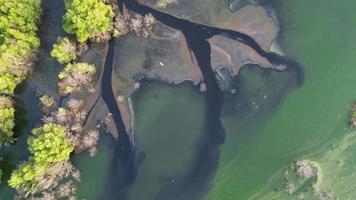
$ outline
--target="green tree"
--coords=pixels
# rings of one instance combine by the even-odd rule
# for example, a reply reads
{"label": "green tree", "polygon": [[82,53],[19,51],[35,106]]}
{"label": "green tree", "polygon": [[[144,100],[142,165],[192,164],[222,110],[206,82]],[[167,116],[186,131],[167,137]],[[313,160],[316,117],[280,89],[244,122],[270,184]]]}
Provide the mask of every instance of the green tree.
{"label": "green tree", "polygon": [[43,164],[45,165],[59,162],[68,160],[70,154],[74,149],[73,145],[66,139],[65,134],[65,129],[63,126],[55,124],[45,124],[43,127],[35,129],[32,132],[35,137],[28,138],[29,149],[33,156],[33,160],[37,163]]}
{"label": "green tree", "polygon": [[19,81],[17,78],[12,75],[8,73],[0,73],[0,93],[3,94],[13,94],[16,87]]}
{"label": "green tree", "polygon": [[70,62],[76,59],[77,58],[76,49],[76,44],[68,39],[67,37],[63,38],[59,38],[58,43],[53,45],[53,49],[51,52],[51,56],[57,59],[60,63],[65,64]]}
{"label": "green tree", "polygon": [[46,167],[43,165],[39,165],[33,162],[34,161],[29,161],[25,163],[24,163],[19,166],[17,170],[13,171],[9,180],[8,181],[9,186],[17,190],[29,192],[33,187],[33,184],[35,181],[37,177],[38,177],[45,172]]}
{"label": "green tree", "polygon": [[106,4],[101,0],[65,0],[66,13],[63,18],[63,27],[66,32],[76,35],[79,42],[84,42],[90,38],[94,37],[98,34],[107,32],[111,30],[112,26],[112,22],[115,15],[113,11],[111,6]]}
{"label": "green tree", "polygon": [[13,172],[8,182],[11,187],[20,191],[29,192],[34,186],[36,179],[42,175],[48,168],[55,164],[59,163],[63,161],[68,161],[70,157],[70,153],[74,150],[74,146],[72,144],[65,136],[65,128],[62,126],[57,124],[49,123],[50,124],[45,124],[41,127],[33,130],[32,132],[34,136],[30,137],[28,140],[29,149],[32,156],[29,161],[25,163],[20,165],[19,168],[14,171]]}

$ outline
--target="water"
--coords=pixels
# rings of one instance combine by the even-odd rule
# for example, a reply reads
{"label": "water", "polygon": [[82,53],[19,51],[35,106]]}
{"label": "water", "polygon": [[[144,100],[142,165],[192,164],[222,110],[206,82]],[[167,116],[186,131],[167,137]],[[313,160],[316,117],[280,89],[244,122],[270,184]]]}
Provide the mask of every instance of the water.
{"label": "water", "polygon": [[[133,103],[135,110],[136,121],[135,122],[135,135],[138,155],[142,158],[136,179],[128,193],[129,200],[152,200],[160,196],[160,199],[172,198],[169,190],[183,190],[189,185],[182,185],[181,182],[184,181],[186,175],[191,169],[196,155],[204,135],[204,126],[206,111],[205,100],[204,95],[198,92],[195,87],[187,83],[180,84],[179,86],[171,86],[166,84],[153,82],[145,85],[133,95]],[[193,199],[189,196],[185,196],[186,199]]]}
{"label": "water", "polygon": [[310,1],[304,0],[294,1],[280,0],[276,1],[270,1],[277,11],[278,18],[282,26],[282,33],[280,39],[282,48],[305,67],[305,81],[302,87],[291,92],[276,110],[266,116],[258,116],[248,120],[247,126],[239,124],[236,116],[227,116],[222,119],[225,127],[227,136],[225,144],[221,147],[221,156],[219,168],[209,195],[207,199],[220,199],[229,200],[246,199],[260,190],[275,173],[285,165],[301,156],[313,151],[329,141],[346,133],[347,121],[350,103],[356,98],[356,91],[354,87],[356,83],[356,72],[355,61],[356,55],[355,44],[352,39],[356,32],[355,22],[356,14],[352,9],[356,7],[356,2],[351,0],[341,1],[324,1],[320,0]]}

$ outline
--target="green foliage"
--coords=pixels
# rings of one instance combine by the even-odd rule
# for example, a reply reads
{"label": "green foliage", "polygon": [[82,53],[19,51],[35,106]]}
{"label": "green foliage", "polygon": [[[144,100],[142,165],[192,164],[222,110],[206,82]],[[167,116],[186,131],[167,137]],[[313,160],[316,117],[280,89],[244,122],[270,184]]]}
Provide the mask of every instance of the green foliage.
{"label": "green foliage", "polygon": [[106,5],[102,0],[65,0],[65,6],[67,11],[63,18],[63,27],[66,32],[76,35],[79,42],[84,42],[90,38],[93,38],[97,34],[104,33],[110,31],[112,27],[112,22],[115,15],[110,5]]}
{"label": "green foliage", "polygon": [[60,63],[65,64],[76,59],[77,57],[76,51],[76,47],[75,43],[70,41],[66,36],[65,38],[59,39],[57,44],[55,44],[53,45],[53,49],[51,52],[51,56],[57,59]]}
{"label": "green foliage", "polygon": [[[37,24],[41,11],[41,0],[0,0],[0,95],[6,94],[9,95],[13,95],[16,86],[22,82],[27,76],[31,70],[32,62],[35,56],[36,49],[41,44],[36,34],[38,28]],[[0,106],[0,145],[4,142],[9,140],[13,134],[14,120],[14,109],[11,107],[6,107]],[[3,105],[5,99],[0,97],[0,105]]]}
{"label": "green foliage", "polygon": [[6,0],[0,0],[0,73],[9,73],[19,80],[24,80],[29,71],[29,67],[31,66],[35,50],[39,45],[40,43],[36,33],[38,31],[37,22],[39,18],[41,9],[40,6],[41,0],[14,0],[10,1]]}
{"label": "green foliage", "polygon": [[10,187],[23,191],[29,191],[33,186],[34,181],[35,183],[36,178],[40,176],[45,171],[46,167],[43,165],[39,165],[31,161],[30,161],[20,165],[19,168],[12,173],[10,178],[8,182]]}
{"label": "green foliage", "polygon": [[10,98],[0,96],[0,144],[7,142],[8,142],[13,135],[13,129],[15,124],[14,121],[15,115],[15,111],[13,107],[12,106],[12,102]]}
{"label": "green foliage", "polygon": [[10,186],[18,190],[28,192],[32,189],[37,178],[45,172],[51,165],[56,164],[63,161],[68,161],[70,157],[70,153],[74,150],[72,143],[66,139],[65,134],[65,128],[60,125],[50,123],[44,125],[40,128],[34,129],[32,132],[34,136],[29,138],[28,141],[29,149],[32,155],[31,159],[27,162],[19,166],[19,168],[12,173],[10,178],[8,182]]}
{"label": "green foliage", "polygon": [[3,94],[13,94],[14,92],[14,90],[19,82],[19,80],[15,77],[12,75],[8,73],[0,73],[0,93]]}
{"label": "green foliage", "polygon": [[63,126],[54,124],[45,124],[42,128],[34,129],[32,132],[35,136],[28,139],[29,150],[33,155],[33,160],[37,163],[43,164],[45,165],[59,162],[68,160],[70,154],[74,149],[73,145],[65,137],[65,129]]}

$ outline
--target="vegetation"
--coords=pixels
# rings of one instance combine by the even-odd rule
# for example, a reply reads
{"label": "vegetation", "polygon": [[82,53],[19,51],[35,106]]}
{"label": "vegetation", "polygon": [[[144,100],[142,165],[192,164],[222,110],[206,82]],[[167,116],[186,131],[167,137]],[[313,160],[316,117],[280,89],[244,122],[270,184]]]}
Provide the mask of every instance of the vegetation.
{"label": "vegetation", "polygon": [[63,27],[65,31],[71,34],[76,34],[78,42],[84,42],[101,34],[111,31],[112,27],[112,23],[114,15],[114,13],[111,6],[106,4],[100,0],[65,0],[65,6],[67,11],[63,18]]}
{"label": "vegetation", "polygon": [[177,1],[178,0],[158,0],[158,1],[155,5],[155,6],[160,8],[164,8],[169,5],[175,3],[176,5]]}
{"label": "vegetation", "polygon": [[51,56],[57,59],[60,63],[65,64],[70,62],[76,59],[77,58],[76,45],[75,43],[71,41],[66,37],[64,38],[59,38],[56,45],[55,43],[53,46],[53,50],[51,52]]}
{"label": "vegetation", "polygon": [[355,103],[351,106],[350,117],[349,123],[352,128],[355,128],[356,126],[356,103]]}
{"label": "vegetation", "polygon": [[60,82],[58,84],[60,93],[65,95],[70,93],[79,91],[82,86],[90,86],[93,76],[94,75],[96,71],[94,66],[86,63],[76,63],[74,64],[68,64],[65,68],[59,75]]}
{"label": "vegetation", "polygon": [[13,103],[11,99],[7,97],[3,96],[0,96],[0,145],[4,143],[8,143],[10,142],[13,135],[13,129],[15,125],[14,121],[15,115],[15,110],[13,107]]}
{"label": "vegetation", "polygon": [[28,141],[29,149],[32,156],[29,161],[21,165],[18,169],[13,172],[9,181],[9,185],[14,188],[22,191],[29,192],[34,186],[37,177],[39,177],[50,165],[58,163],[69,160],[69,156],[74,148],[72,144],[65,137],[65,128],[60,125],[49,123],[50,124],[45,124],[40,128],[34,129],[32,132],[34,136],[29,138]]}
{"label": "vegetation", "polygon": [[[22,82],[27,76],[31,70],[31,68],[36,52],[36,48],[38,48],[40,43],[36,33],[38,29],[37,23],[41,12],[40,6],[41,2],[40,0],[14,0],[10,1],[6,0],[0,0],[0,95],[13,95],[16,86]],[[13,135],[14,119],[14,109],[8,98],[2,96],[0,99],[0,144],[4,142],[8,142]]]}
{"label": "vegetation", "polygon": [[124,9],[122,15],[120,12],[116,17],[114,23],[113,36],[115,37],[119,37],[126,34],[131,31],[135,33],[137,34],[135,35],[141,36],[147,38],[154,25],[156,24],[156,20],[152,14],[148,14],[144,16],[137,14],[130,13],[127,9]]}
{"label": "vegetation", "polygon": [[48,112],[54,107],[56,103],[54,99],[53,98],[46,95],[45,95],[41,97],[40,100],[41,107],[44,112]]}

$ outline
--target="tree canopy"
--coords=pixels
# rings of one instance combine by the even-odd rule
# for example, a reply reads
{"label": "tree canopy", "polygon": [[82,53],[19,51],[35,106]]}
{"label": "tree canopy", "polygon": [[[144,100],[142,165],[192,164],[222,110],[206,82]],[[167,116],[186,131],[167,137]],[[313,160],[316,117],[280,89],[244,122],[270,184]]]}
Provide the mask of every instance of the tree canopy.
{"label": "tree canopy", "polygon": [[66,37],[64,38],[59,38],[57,44],[55,44],[53,45],[53,49],[51,52],[51,56],[57,59],[60,63],[65,64],[70,62],[76,59],[77,58],[76,45],[75,43],[69,40],[70,39]]}
{"label": "tree canopy", "polygon": [[115,15],[112,9],[111,5],[107,5],[101,0],[65,0],[66,13],[63,18],[63,27],[66,32],[76,35],[79,42],[84,42],[90,38],[92,38],[99,34],[111,31],[112,27],[112,22]]}
{"label": "tree canopy", "polygon": [[[31,70],[32,63],[35,57],[36,48],[39,47],[40,41],[36,34],[38,30],[37,22],[41,13],[41,0],[0,0],[0,95],[13,95],[16,86],[22,82],[27,76]],[[15,109],[11,106],[4,106],[8,100],[8,99],[1,97],[0,100],[0,144],[8,140],[13,135],[14,119],[14,115]]]}
{"label": "tree canopy", "polygon": [[62,126],[57,124],[49,123],[50,124],[45,124],[41,127],[33,130],[32,132],[34,136],[29,138],[28,141],[29,149],[32,156],[29,161],[19,166],[19,168],[13,172],[8,182],[10,186],[16,189],[28,192],[32,188],[36,178],[40,176],[48,168],[52,165],[65,161],[69,160],[70,153],[74,150],[74,148],[70,141],[66,139],[65,134],[65,128]]}

